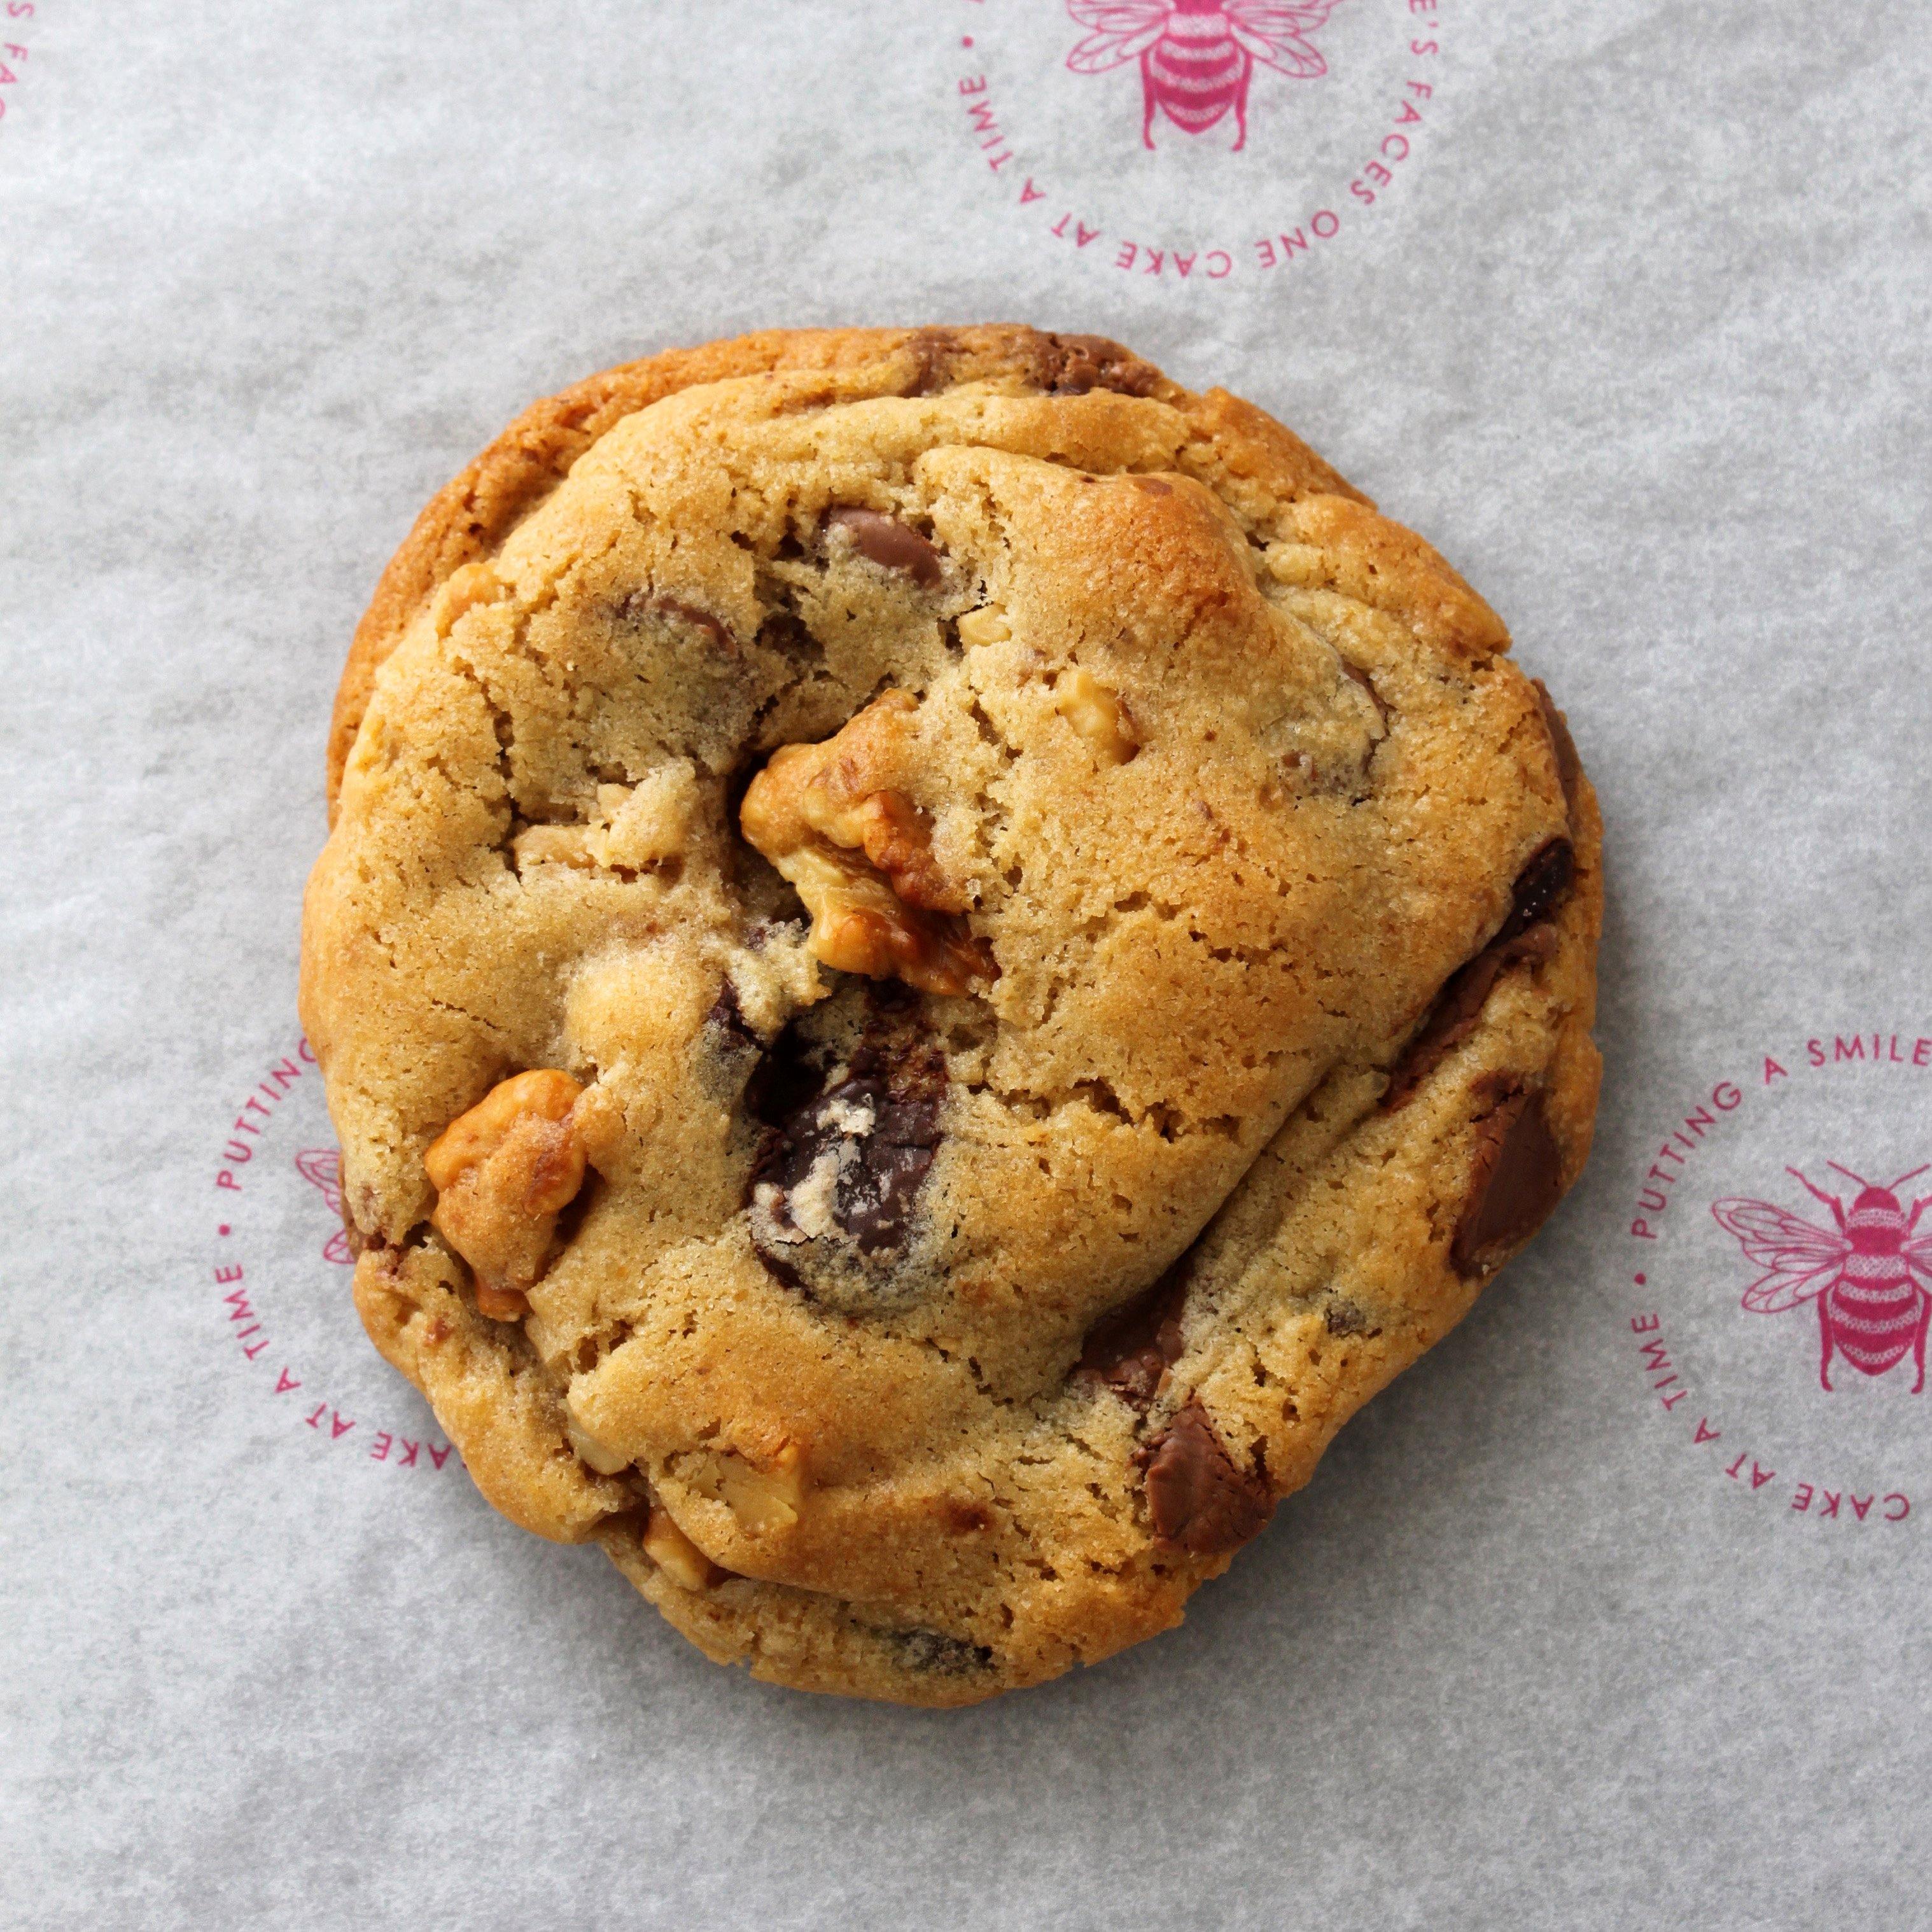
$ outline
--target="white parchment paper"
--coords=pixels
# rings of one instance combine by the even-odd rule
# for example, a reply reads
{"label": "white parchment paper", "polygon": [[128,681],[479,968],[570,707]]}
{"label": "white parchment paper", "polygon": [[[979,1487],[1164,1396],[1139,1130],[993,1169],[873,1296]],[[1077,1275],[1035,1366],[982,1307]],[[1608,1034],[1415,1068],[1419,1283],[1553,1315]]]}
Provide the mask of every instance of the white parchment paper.
{"label": "white parchment paper", "polygon": [[[1708,1205],[1751,1196],[1831,1225],[1787,1166],[1845,1197],[1932,1159],[1928,596],[1928,35],[1907,2],[1346,0],[1308,30],[1325,75],[1253,74],[1246,148],[1160,118],[1145,148],[1139,68],[1070,73],[1079,27],[1058,2],[336,0],[0,0],[0,929],[6,1233],[0,1249],[0,1918],[18,1926],[1899,1926],[1927,1922],[1931,1403],[1902,1362],[1820,1384],[1817,1306],[1747,1312],[1754,1268]],[[1369,1409],[1180,1632],[1045,1689],[950,1716],[808,1699],[717,1671],[664,1628],[596,1553],[543,1546],[482,1505],[427,1412],[362,1342],[328,1241],[328,1127],[293,1015],[299,888],[322,835],[322,741],[341,656],[379,568],[425,498],[528,400],[622,358],[766,325],[1003,319],[1117,334],[1196,386],[1220,380],[1276,411],[1472,578],[1566,706],[1610,824],[1598,1152],[1578,1192],[1456,1335]]]}

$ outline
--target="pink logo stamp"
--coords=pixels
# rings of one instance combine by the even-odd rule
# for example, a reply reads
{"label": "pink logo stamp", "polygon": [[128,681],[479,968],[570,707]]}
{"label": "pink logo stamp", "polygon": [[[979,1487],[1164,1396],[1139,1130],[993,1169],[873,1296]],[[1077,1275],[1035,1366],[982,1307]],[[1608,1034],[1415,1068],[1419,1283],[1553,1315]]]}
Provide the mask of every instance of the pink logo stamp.
{"label": "pink logo stamp", "polygon": [[[304,1149],[294,1156],[297,1171],[320,1190],[331,1214],[340,1221],[343,1207],[340,1190],[341,1156],[338,1148]],[[350,1246],[346,1227],[337,1226],[321,1250],[325,1260],[339,1264],[351,1264],[355,1258]]]}
{"label": "pink logo stamp", "polygon": [[1067,0],[1067,11],[1076,22],[1094,30],[1068,55],[1066,65],[1076,74],[1100,74],[1137,60],[1143,86],[1142,141],[1151,150],[1157,112],[1190,135],[1204,134],[1232,111],[1236,130],[1233,150],[1246,146],[1249,91],[1256,62],[1293,77],[1315,80],[1327,73],[1326,62],[1306,36],[1324,24],[1339,0],[1312,0],[1301,5],[1267,4],[1267,0]]}
{"label": "pink logo stamp", "polygon": [[[1390,198],[1417,161],[1438,116],[1446,0],[953,0],[958,62],[952,84],[962,148],[1000,202],[1040,240],[1063,248],[1078,260],[1179,291],[1304,266]],[[1138,123],[1126,110],[1138,81]]]}
{"label": "pink logo stamp", "polygon": [[[1906,1522],[1925,1481],[1932,1436],[1921,1403],[1932,1312],[1932,1224],[1919,1233],[1932,1194],[1910,1197],[1907,1185],[1932,1168],[1916,1164],[1881,1184],[1836,1160],[1819,1161],[1819,1150],[1862,1150],[1860,1167],[1884,1174],[1932,1142],[1932,1036],[1884,1030],[1775,1042],[1738,1060],[1667,1126],[1637,1184],[1628,1223],[1636,1298],[1622,1324],[1648,1403],[1685,1468],[1700,1464],[1738,1495],[1817,1522],[1874,1527]],[[1765,1321],[1815,1309],[1816,1352],[1808,1320]],[[1781,1170],[1791,1178],[1789,1190],[1766,1187],[1764,1177]],[[1825,1169],[1844,1178],[1839,1188],[1820,1184]]]}
{"label": "pink logo stamp", "polygon": [[1836,1232],[1820,1228],[1771,1202],[1730,1197],[1712,1204],[1717,1221],[1739,1240],[1749,1261],[1767,1270],[1744,1292],[1742,1306],[1754,1312],[1777,1314],[1816,1300],[1821,1338],[1820,1383],[1828,1393],[1834,1350],[1867,1376],[1881,1376],[1912,1352],[1918,1373],[1912,1393],[1924,1390],[1927,1331],[1932,1298],[1913,1276],[1932,1271],[1932,1234],[1912,1238],[1913,1232],[1932,1195],[1916,1199],[1907,1214],[1894,1190],[1928,1169],[1924,1165],[1884,1186],[1874,1186],[1834,1161],[1828,1164],[1862,1188],[1848,1214],[1840,1198],[1815,1186],[1796,1167],[1786,1170],[1833,1214]]}
{"label": "pink logo stamp", "polygon": [[436,1473],[455,1460],[454,1450],[422,1399],[380,1360],[362,1332],[342,1272],[354,1260],[340,1218],[340,1154],[331,1138],[319,1069],[306,1040],[268,1066],[240,1104],[217,1160],[212,1182],[217,1208],[212,1270],[217,1325],[226,1343],[293,1426],[334,1448],[392,1467]]}
{"label": "pink logo stamp", "polygon": [[[17,39],[0,38],[0,120],[4,120],[9,108],[9,90],[18,86],[30,55],[30,46]],[[13,33],[23,34],[31,31],[24,23],[32,20],[37,11],[35,0],[0,0],[0,34],[10,29]]]}

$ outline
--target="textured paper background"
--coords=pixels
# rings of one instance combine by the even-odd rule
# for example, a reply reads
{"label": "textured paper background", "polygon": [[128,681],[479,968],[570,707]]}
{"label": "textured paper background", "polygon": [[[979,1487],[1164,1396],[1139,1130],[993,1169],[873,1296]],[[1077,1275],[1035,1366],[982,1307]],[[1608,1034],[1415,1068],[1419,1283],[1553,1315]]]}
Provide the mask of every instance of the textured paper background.
{"label": "textured paper background", "polygon": [[[1347,0],[1321,36],[1329,80],[1253,102],[1256,168],[1274,171],[1285,220],[1342,194],[1333,239],[1274,273],[1186,280],[1112,266],[1132,213],[1215,230],[1258,179],[1165,130],[1160,157],[1137,146],[1132,72],[1079,82],[1053,64],[1078,33],[1052,0],[406,5],[402,0],[44,0],[0,8],[0,700],[6,1230],[0,1307],[0,1912],[9,1925],[1810,1926],[1927,1922],[1927,1397],[1909,1366],[1825,1396],[1813,1328],[1738,1311],[1748,1270],[1696,1201],[1672,1206],[1652,1266],[1627,1232],[1664,1136],[1724,1079],[1740,1095],[1703,1198],[1724,1186],[1822,1216],[1781,1172],[1932,1156],[1928,1033],[1928,202],[1920,147],[1931,57],[1920,9],[1442,0],[1442,50],[1414,153],[1373,211],[1346,198],[1398,100],[1400,0]],[[1346,1435],[1183,1630],[1048,1688],[951,1716],[844,1705],[750,1685],[704,1663],[594,1554],[538,1544],[470,1493],[423,1411],[364,1351],[295,1154],[326,1142],[312,1072],[244,1102],[293,1050],[300,884],[320,838],[326,706],[349,633],[378,569],[422,501],[527,400],[623,357],[750,326],[1010,316],[1118,334],[1196,385],[1222,380],[1278,412],[1395,514],[1429,534],[1509,620],[1568,708],[1610,821],[1601,1037],[1609,1066],[1598,1149],[1589,1172],[1463,1328]],[[976,148],[958,83],[984,48],[1000,109],[1034,115],[1010,168]],[[1130,211],[1084,250],[1016,201],[1013,176]],[[1912,1516],[1798,1508],[1798,1478],[1917,1500]],[[1658,1310],[1694,1396],[1670,1408],[1630,1327]],[[1804,1042],[1877,1034],[1880,1060],[1811,1069]],[[236,1118],[261,1128],[232,1202],[214,1178]],[[240,1255],[263,1354],[214,1276]]]}

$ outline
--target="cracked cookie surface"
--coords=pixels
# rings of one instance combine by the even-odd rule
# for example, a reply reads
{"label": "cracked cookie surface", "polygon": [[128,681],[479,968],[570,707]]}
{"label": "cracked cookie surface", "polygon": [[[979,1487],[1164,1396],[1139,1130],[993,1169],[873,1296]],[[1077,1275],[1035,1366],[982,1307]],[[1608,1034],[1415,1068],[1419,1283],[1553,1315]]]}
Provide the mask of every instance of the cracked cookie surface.
{"label": "cracked cookie surface", "polygon": [[1302,1481],[1346,1416],[1454,1324],[1581,1169],[1592,1131],[1600,825],[1559,712],[1512,664],[1500,622],[1424,543],[1384,519],[1286,429],[1220,390],[1193,395],[1114,344],[992,328],[767,334],[616,369],[534,409],[432,504],[385,576],[345,671],[332,743],[332,830],[305,902],[302,1007],[341,1140],[358,1309],[376,1345],[424,1391],[487,1497],[540,1534],[601,1542],[627,1577],[706,1652],[781,1683],[929,1704],[964,1704],[1100,1658],[1163,1628]]}

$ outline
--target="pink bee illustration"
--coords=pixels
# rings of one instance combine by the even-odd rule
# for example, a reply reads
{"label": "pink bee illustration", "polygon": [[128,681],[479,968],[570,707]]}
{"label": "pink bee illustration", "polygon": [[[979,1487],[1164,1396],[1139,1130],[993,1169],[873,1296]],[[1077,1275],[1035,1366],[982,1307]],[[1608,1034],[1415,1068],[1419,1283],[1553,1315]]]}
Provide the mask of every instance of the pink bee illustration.
{"label": "pink bee illustration", "polygon": [[1750,1262],[1768,1270],[1744,1291],[1742,1306],[1749,1311],[1776,1314],[1816,1298],[1821,1334],[1820,1384],[1831,1391],[1829,1372],[1834,1350],[1868,1376],[1883,1374],[1911,1351],[1918,1372],[1912,1393],[1924,1390],[1928,1322],[1932,1322],[1932,1294],[1916,1276],[1932,1279],[1932,1233],[1913,1238],[1913,1231],[1932,1196],[1916,1198],[1907,1212],[1894,1190],[1929,1168],[1922,1166],[1880,1188],[1833,1162],[1829,1164],[1862,1188],[1850,1210],[1792,1167],[1786,1170],[1832,1212],[1838,1232],[1822,1229],[1773,1203],[1746,1198],[1729,1198],[1712,1204],[1713,1216],[1742,1244]]}
{"label": "pink bee illustration", "polygon": [[1187,134],[1204,133],[1232,110],[1238,131],[1231,152],[1246,143],[1248,93],[1256,62],[1297,78],[1317,79],[1327,72],[1325,60],[1306,36],[1323,25],[1340,0],[1296,0],[1296,4],[1276,4],[1276,0],[1067,0],[1068,13],[1077,23],[1093,30],[1070,53],[1066,65],[1076,73],[1099,74],[1138,58],[1143,84],[1143,143],[1154,148],[1153,126],[1158,109]]}
{"label": "pink bee illustration", "polygon": [[[340,1218],[342,1206],[340,1189],[340,1154],[337,1148],[307,1149],[296,1154],[294,1163],[300,1174],[321,1192],[330,1210]],[[349,1265],[354,1259],[346,1228],[339,1226],[323,1246],[323,1258],[332,1262]]]}

